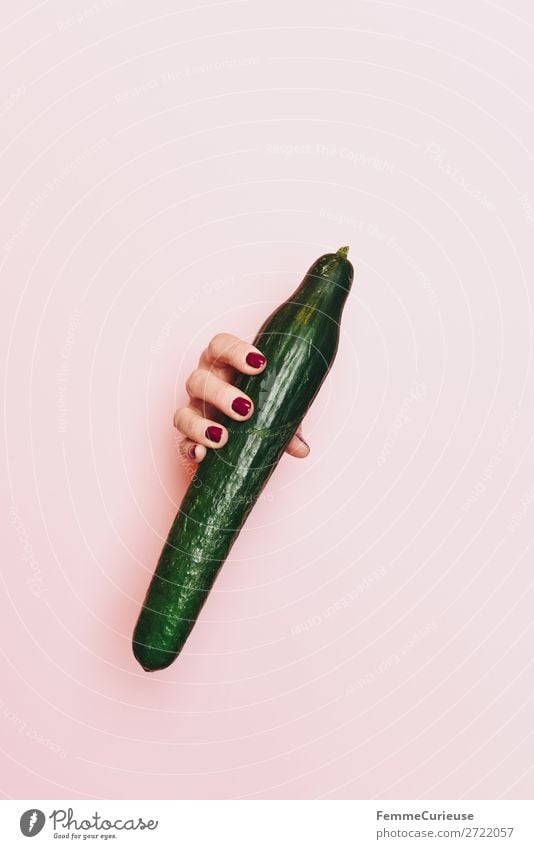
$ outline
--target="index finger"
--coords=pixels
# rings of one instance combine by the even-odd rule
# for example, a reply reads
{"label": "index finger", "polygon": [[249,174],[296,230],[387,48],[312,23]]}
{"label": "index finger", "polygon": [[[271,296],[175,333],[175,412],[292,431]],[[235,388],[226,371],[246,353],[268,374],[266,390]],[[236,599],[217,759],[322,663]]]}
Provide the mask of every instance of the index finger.
{"label": "index finger", "polygon": [[231,334],[221,333],[215,336],[203,352],[200,359],[200,365],[207,368],[230,366],[243,373],[251,375],[260,373],[265,368],[266,358],[259,350],[252,345]]}

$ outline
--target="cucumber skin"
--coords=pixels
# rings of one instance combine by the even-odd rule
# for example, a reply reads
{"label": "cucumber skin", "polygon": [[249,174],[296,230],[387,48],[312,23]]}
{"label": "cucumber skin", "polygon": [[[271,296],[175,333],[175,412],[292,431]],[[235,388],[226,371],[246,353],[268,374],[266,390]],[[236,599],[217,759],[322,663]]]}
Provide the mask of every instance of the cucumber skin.
{"label": "cucumber skin", "polygon": [[209,450],[187,490],[162,551],[134,631],[133,653],[146,672],[163,669],[173,662],[183,647],[221,567],[253,506],[314,399],[333,362],[338,346],[340,317],[353,279],[353,268],[343,248],[336,254],[325,254],[314,263],[293,295],[268,317],[253,343],[267,357],[267,366],[260,375],[239,375],[233,383],[254,401],[254,414],[242,424],[222,414],[218,419],[229,431],[229,439],[224,448]]}

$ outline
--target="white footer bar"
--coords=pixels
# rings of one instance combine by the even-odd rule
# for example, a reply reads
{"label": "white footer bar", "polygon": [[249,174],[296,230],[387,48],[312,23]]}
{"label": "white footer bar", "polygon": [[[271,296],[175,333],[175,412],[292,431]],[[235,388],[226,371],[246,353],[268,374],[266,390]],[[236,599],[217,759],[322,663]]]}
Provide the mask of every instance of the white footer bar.
{"label": "white footer bar", "polygon": [[[308,801],[199,801],[109,800],[96,801],[0,800],[1,846],[12,847],[21,845],[38,847],[69,844],[124,847],[133,846],[160,847],[215,847],[219,849],[301,849],[351,849],[374,846],[417,849],[484,846],[488,849],[500,847],[534,847],[534,807],[531,801],[449,800],[415,801],[400,800]],[[35,836],[35,845],[27,842]]]}

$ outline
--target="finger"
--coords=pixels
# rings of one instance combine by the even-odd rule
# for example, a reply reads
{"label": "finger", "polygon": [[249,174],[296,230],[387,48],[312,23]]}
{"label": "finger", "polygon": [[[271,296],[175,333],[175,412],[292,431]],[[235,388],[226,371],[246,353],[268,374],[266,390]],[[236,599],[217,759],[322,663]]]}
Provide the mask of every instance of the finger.
{"label": "finger", "polygon": [[310,452],[310,447],[302,436],[301,427],[299,429],[286,448],[286,452],[295,457],[299,458],[303,458],[308,456]]}
{"label": "finger", "polygon": [[249,397],[205,368],[199,368],[194,370],[187,380],[186,388],[191,398],[198,399],[213,406],[235,420],[241,421],[249,418],[253,412],[253,402]]}
{"label": "finger", "polygon": [[176,411],[174,418],[174,424],[177,429],[182,432],[185,437],[197,444],[212,448],[220,448],[224,446],[228,439],[228,432],[223,426],[212,420],[204,418],[198,411],[189,406],[186,406]]}
{"label": "finger", "polygon": [[216,418],[216,409],[213,405],[206,402],[201,399],[197,398],[191,398],[189,404],[190,407],[198,411],[203,418],[212,419]]}
{"label": "finger", "polygon": [[199,365],[208,369],[229,366],[245,374],[254,375],[262,372],[266,364],[266,358],[257,348],[233,335],[226,333],[220,333],[213,338],[201,356]]}
{"label": "finger", "polygon": [[188,439],[184,438],[181,442],[179,448],[181,455],[185,462],[190,461],[196,463],[200,463],[205,458],[207,451],[206,447]]}

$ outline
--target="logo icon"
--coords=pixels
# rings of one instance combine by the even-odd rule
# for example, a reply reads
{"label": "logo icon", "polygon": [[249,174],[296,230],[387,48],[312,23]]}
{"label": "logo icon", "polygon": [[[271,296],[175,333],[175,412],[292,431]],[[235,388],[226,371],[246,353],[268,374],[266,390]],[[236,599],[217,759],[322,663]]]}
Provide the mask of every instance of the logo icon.
{"label": "logo icon", "polygon": [[36,836],[43,828],[46,820],[45,815],[40,809],[29,809],[23,813],[20,819],[20,828],[23,835],[29,837]]}

